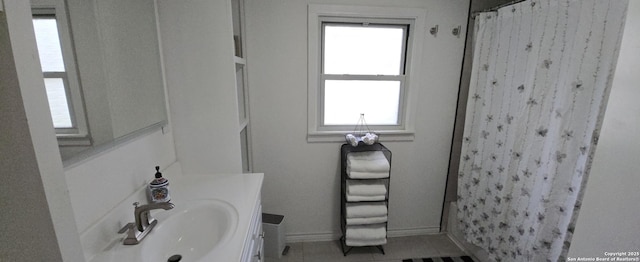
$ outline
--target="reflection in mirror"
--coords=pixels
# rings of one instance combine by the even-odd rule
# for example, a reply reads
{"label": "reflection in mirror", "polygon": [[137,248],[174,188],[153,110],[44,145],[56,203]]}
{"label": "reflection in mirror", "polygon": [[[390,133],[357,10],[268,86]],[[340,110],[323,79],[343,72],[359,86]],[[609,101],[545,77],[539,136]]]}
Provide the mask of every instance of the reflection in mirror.
{"label": "reflection in mirror", "polygon": [[166,125],[166,112],[154,0],[31,0],[34,27],[47,95],[62,157],[66,165],[93,154],[138,134]]}

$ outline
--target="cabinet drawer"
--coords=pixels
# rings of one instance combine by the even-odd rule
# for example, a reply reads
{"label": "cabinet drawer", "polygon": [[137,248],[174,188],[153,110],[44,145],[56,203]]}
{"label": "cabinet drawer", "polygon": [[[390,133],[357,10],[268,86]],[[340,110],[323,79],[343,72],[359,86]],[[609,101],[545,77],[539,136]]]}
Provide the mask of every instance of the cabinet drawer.
{"label": "cabinet drawer", "polygon": [[262,237],[262,208],[259,199],[257,205],[252,215],[249,226],[249,231],[247,234],[244,248],[241,261],[243,262],[247,262],[262,261],[262,252],[260,246],[263,244],[260,241]]}
{"label": "cabinet drawer", "polygon": [[256,259],[258,259],[254,261],[262,261],[264,260],[264,256],[263,252],[264,242],[263,234],[259,234],[261,235],[256,239],[255,244],[256,244],[254,248],[255,248],[254,257]]}
{"label": "cabinet drawer", "polygon": [[261,217],[262,212],[261,205],[258,205],[257,210],[253,215],[251,222],[250,231],[251,232],[249,236],[250,238],[255,239],[262,233],[261,226],[262,228],[262,215]]}

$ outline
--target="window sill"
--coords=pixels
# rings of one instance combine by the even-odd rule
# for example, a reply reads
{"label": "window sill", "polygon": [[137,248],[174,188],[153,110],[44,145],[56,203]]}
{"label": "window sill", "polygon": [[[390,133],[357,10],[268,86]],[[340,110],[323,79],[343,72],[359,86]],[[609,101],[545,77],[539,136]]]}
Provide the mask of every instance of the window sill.
{"label": "window sill", "polygon": [[[309,132],[307,136],[307,142],[311,143],[334,142],[345,142],[345,135],[352,131],[316,131],[314,132]],[[375,131],[375,133],[379,135],[379,142],[398,141],[413,141],[415,137],[415,133],[412,131],[386,130],[384,131]]]}
{"label": "window sill", "polygon": [[59,147],[60,146],[91,146],[91,139],[88,137],[84,135],[70,134],[59,134],[57,135],[56,135]]}

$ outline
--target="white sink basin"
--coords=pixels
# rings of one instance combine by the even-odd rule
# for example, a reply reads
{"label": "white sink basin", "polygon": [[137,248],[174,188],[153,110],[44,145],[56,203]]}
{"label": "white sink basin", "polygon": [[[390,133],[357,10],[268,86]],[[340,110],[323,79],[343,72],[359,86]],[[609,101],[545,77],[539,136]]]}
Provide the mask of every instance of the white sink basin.
{"label": "white sink basin", "polygon": [[133,210],[130,204],[137,201],[146,202],[144,198],[146,187],[142,187],[112,210],[102,219],[80,234],[84,254],[89,262],[144,262],[148,261],[159,262],[167,261],[172,256],[177,254],[182,256],[181,262],[206,262],[217,261],[222,262],[241,261],[245,250],[251,250],[248,244],[252,216],[259,208],[260,190],[264,176],[260,174],[234,174],[198,175],[194,174],[186,176],[167,176],[171,183],[172,196],[175,207],[170,210],[152,210],[150,215],[157,219],[157,224],[149,234],[137,245],[124,245],[123,241],[128,235],[118,233],[119,229],[134,219]]}
{"label": "white sink basin", "polygon": [[168,261],[170,257],[177,255],[181,257],[183,262],[199,261],[225,243],[235,232],[238,222],[238,213],[236,209],[226,202],[215,200],[196,200],[183,203],[176,203],[176,207],[172,210],[166,211],[161,210],[156,213],[158,223],[140,244],[141,261],[148,262]]}

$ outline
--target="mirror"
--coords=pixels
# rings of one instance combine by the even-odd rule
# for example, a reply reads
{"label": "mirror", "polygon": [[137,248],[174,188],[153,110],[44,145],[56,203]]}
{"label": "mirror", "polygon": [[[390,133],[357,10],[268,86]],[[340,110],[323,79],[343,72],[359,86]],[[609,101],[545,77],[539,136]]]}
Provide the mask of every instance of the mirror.
{"label": "mirror", "polygon": [[[40,37],[37,22],[51,19],[57,25],[59,44],[64,60],[63,68],[49,73],[45,67],[46,53],[41,46],[40,40],[37,41],[49,100],[61,154],[66,165],[94,154],[137,135],[165,126],[167,117],[156,18],[155,0],[31,0],[33,9],[36,40]],[[63,110],[56,109],[56,85],[52,79],[59,79],[58,94],[68,101],[60,106]],[[56,120],[58,116],[68,117],[67,124],[57,124]]]}

